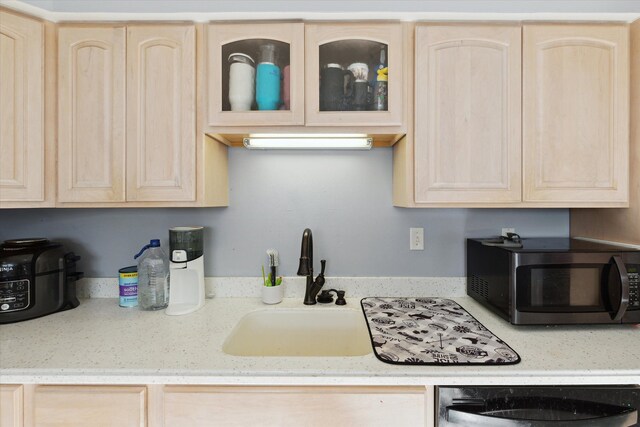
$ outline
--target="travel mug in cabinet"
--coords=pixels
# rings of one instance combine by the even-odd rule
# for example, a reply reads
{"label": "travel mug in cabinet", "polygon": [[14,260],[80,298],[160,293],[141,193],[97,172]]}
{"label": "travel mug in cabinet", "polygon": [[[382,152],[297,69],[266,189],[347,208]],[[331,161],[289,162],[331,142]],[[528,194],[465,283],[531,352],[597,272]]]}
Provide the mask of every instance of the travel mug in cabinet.
{"label": "travel mug in cabinet", "polygon": [[283,68],[282,94],[283,110],[290,110],[290,66],[288,65]]}
{"label": "travel mug in cabinet", "polygon": [[275,47],[272,43],[261,46],[261,62],[257,65],[256,82],[256,100],[259,110],[277,110],[280,103],[280,68],[275,64],[276,60],[275,55]]}
{"label": "travel mug in cabinet", "polygon": [[230,63],[229,80],[229,101],[232,111],[250,111],[254,98],[254,91],[255,71],[253,59],[247,55],[239,53],[235,53],[230,55],[228,59]]}
{"label": "travel mug in cabinet", "polygon": [[345,70],[338,64],[331,63],[321,70],[320,89],[320,111],[338,111],[345,110],[348,103],[347,99],[352,95],[353,89],[353,75],[351,71]]}
{"label": "travel mug in cabinet", "polygon": [[353,75],[355,79],[353,87],[353,95],[350,100],[351,104],[349,109],[359,111],[364,111],[369,103],[370,95],[369,97],[370,89],[368,81],[368,65],[364,63],[353,63],[347,68]]}

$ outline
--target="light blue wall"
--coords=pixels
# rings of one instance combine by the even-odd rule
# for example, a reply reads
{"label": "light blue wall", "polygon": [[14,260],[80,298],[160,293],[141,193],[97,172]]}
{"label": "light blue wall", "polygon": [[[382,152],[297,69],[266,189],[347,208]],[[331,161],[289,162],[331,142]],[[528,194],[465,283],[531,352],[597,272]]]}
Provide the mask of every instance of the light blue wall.
{"label": "light blue wall", "polygon": [[[314,235],[316,270],[322,257],[327,259],[327,274],[333,276],[464,276],[464,238],[499,234],[503,226],[515,227],[522,236],[569,236],[569,213],[567,209],[407,209],[392,207],[392,149],[378,148],[365,152],[251,151],[237,148],[229,150],[230,207],[226,208],[188,209],[54,209],[0,210],[0,239],[35,236],[43,236],[64,241],[83,258],[81,266],[87,277],[116,277],[118,268],[133,264],[133,256],[148,239],[160,238],[167,244],[169,226],[202,225],[207,227],[205,250],[206,276],[259,276],[261,264],[266,262],[265,249],[273,247],[280,251],[282,275],[296,274],[302,230],[310,226]],[[425,227],[425,251],[409,251],[409,227]]]}

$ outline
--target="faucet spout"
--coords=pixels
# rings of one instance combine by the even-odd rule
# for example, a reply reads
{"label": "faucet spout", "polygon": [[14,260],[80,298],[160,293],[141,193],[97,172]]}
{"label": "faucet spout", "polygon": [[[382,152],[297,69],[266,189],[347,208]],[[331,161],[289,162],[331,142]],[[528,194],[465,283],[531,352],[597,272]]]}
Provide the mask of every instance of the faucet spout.
{"label": "faucet spout", "polygon": [[301,251],[299,267],[297,274],[301,276],[313,275],[313,239],[311,230],[308,228],[306,228],[303,233],[301,248]]}
{"label": "faucet spout", "polygon": [[301,253],[299,267],[297,274],[301,276],[306,276],[306,288],[304,300],[304,305],[311,305],[316,304],[316,298],[325,282],[324,274],[326,262],[326,260],[321,260],[321,272],[315,280],[313,277],[313,240],[311,231],[308,227],[303,233],[301,248]]}

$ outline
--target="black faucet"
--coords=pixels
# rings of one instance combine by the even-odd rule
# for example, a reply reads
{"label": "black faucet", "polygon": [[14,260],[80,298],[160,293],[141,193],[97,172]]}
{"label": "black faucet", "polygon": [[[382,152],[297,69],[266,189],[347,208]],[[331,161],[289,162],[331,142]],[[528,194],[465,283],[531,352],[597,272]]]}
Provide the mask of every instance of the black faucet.
{"label": "black faucet", "polygon": [[308,228],[304,230],[302,240],[300,262],[297,275],[302,276],[306,276],[306,288],[304,300],[304,305],[312,305],[316,304],[316,297],[325,282],[324,273],[326,264],[326,260],[321,260],[321,272],[314,281],[313,275],[313,240],[311,230]]}

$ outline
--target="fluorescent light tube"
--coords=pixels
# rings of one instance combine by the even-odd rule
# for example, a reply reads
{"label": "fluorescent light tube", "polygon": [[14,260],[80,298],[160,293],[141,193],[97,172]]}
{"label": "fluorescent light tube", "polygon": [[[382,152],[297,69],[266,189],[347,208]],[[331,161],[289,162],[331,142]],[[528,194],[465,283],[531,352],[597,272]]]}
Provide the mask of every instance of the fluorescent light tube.
{"label": "fluorescent light tube", "polygon": [[364,134],[252,134],[248,137],[243,139],[244,146],[249,149],[327,149],[331,150],[336,149],[366,150],[371,149],[373,143],[372,138],[368,137]]}

